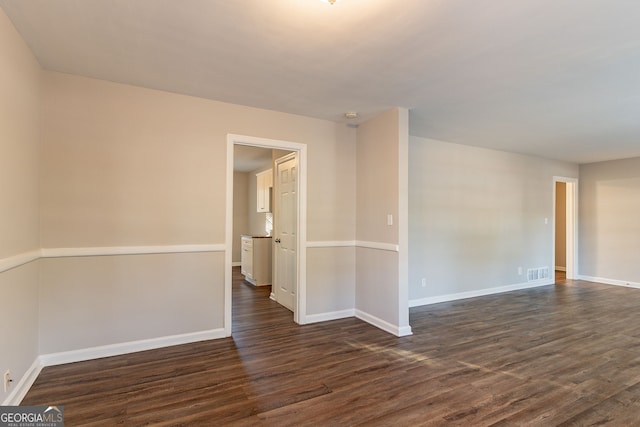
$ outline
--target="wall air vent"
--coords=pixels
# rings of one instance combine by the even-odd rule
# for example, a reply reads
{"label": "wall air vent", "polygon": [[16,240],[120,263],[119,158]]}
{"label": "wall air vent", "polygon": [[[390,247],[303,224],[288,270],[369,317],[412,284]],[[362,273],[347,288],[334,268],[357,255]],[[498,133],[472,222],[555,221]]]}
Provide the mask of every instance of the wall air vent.
{"label": "wall air vent", "polygon": [[549,279],[550,275],[550,271],[549,267],[542,267],[538,269],[538,275],[539,279]]}
{"label": "wall air vent", "polygon": [[530,282],[542,280],[549,279],[550,275],[550,271],[549,267],[539,267],[541,268],[537,268],[529,269],[527,271],[527,281]]}

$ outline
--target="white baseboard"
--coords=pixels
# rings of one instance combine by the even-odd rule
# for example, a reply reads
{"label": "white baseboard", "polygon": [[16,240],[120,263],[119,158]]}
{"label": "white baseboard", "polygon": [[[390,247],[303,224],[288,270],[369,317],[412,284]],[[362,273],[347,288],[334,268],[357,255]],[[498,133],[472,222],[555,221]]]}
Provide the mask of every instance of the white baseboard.
{"label": "white baseboard", "polygon": [[2,404],[2,406],[18,406],[20,404],[35,381],[43,367],[39,357],[32,363],[32,364],[19,381],[15,385],[15,387]]}
{"label": "white baseboard", "polygon": [[559,266],[555,266],[555,271],[561,271],[566,272],[566,267]]}
{"label": "white baseboard", "polygon": [[354,308],[345,310],[315,314],[307,315],[305,318],[305,323],[308,324],[321,322],[342,319],[356,316]]}
{"label": "white baseboard", "polygon": [[241,262],[232,262],[232,267],[239,267],[241,266]]}
{"label": "white baseboard", "polygon": [[615,279],[611,279],[599,277],[587,276],[583,275],[579,275],[577,280],[581,280],[600,283],[610,285],[627,287],[640,289],[640,283]]}
{"label": "white baseboard", "polygon": [[400,327],[398,328],[398,332],[397,336],[401,337],[405,336],[409,336],[412,335],[412,330],[410,325],[406,325],[408,326]]}
{"label": "white baseboard", "polygon": [[207,340],[223,338],[226,336],[223,328],[211,330],[143,340],[114,344],[50,354],[41,355],[39,359],[42,366],[49,366],[77,362],[119,355],[177,345]]}
{"label": "white baseboard", "polygon": [[412,335],[411,327],[407,326],[401,327],[390,323],[377,317],[357,309],[355,311],[355,317],[360,319],[389,333],[399,337],[403,336]]}
{"label": "white baseboard", "polygon": [[545,286],[554,284],[555,280],[547,280],[543,281],[529,282],[517,284],[471,291],[424,298],[409,300],[409,307],[415,307],[451,301],[477,297],[513,291]]}

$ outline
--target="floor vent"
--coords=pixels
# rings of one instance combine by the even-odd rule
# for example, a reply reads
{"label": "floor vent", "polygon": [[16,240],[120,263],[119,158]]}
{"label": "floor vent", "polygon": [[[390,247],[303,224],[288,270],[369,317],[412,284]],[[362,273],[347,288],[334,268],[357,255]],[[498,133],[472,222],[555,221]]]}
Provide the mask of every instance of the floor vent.
{"label": "floor vent", "polygon": [[550,275],[550,271],[549,267],[539,267],[541,268],[528,269],[527,272],[527,279],[529,282],[542,280],[549,279]]}

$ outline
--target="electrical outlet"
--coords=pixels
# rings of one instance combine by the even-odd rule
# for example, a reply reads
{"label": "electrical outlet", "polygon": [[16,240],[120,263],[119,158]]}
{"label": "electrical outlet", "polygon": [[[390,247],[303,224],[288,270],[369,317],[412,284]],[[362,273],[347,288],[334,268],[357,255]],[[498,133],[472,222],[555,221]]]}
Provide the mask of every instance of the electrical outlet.
{"label": "electrical outlet", "polygon": [[426,282],[426,278],[422,278],[422,283],[421,281],[422,287],[426,287],[427,283]]}
{"label": "electrical outlet", "polygon": [[521,266],[520,267],[519,266],[517,270],[518,274],[518,275],[522,275],[523,274],[523,270]]}
{"label": "electrical outlet", "polygon": [[11,377],[10,370],[6,370],[3,377],[4,390],[5,394],[7,392],[10,384],[12,380],[11,381]]}

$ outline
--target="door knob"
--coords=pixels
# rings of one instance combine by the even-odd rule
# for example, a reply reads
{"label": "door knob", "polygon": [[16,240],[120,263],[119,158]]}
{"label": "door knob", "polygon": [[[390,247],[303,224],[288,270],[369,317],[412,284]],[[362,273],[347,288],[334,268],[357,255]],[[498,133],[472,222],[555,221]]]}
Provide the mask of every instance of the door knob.
{"label": "door knob", "polygon": [[278,238],[276,238],[275,241],[275,243],[281,243],[281,240]]}

